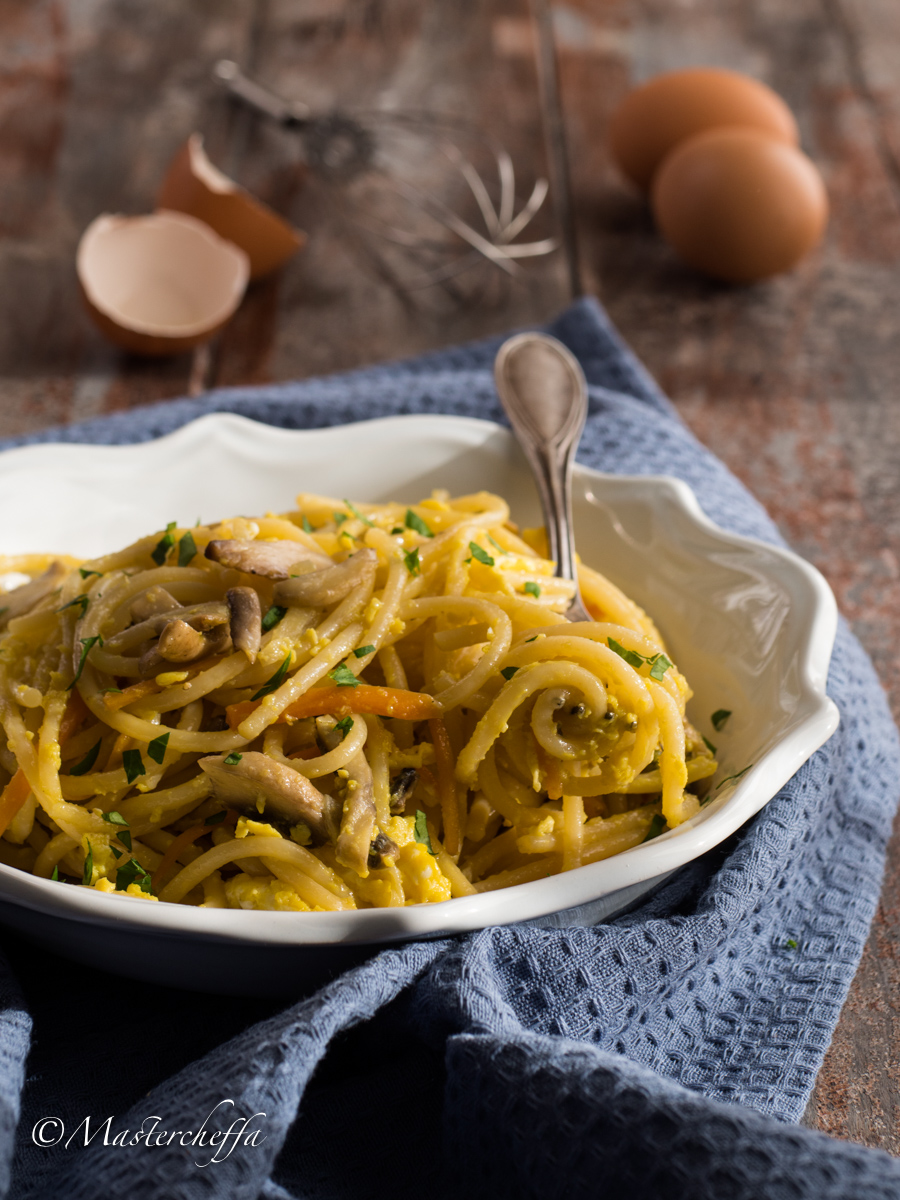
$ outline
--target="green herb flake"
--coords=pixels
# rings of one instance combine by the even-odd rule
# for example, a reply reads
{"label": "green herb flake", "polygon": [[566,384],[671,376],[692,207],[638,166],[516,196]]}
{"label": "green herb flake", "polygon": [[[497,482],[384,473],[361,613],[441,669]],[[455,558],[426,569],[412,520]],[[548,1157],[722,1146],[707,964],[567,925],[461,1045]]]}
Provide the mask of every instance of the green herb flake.
{"label": "green herb flake", "polygon": [[227,810],[221,810],[221,811],[210,814],[206,819],[204,823],[205,826],[214,826],[223,822],[227,815]]}
{"label": "green herb flake", "polygon": [[186,567],[197,554],[197,547],[192,534],[189,530],[179,541],[178,546],[178,567]]}
{"label": "green herb flake", "polygon": [[81,594],[61,607],[56,611],[61,612],[71,607],[80,606],[81,610],[81,616],[83,616],[89,603],[89,597],[85,594]]}
{"label": "green herb flake", "polygon": [[103,821],[120,826],[128,827],[129,823],[118,811],[113,810],[103,814]]}
{"label": "green herb flake", "polygon": [[142,891],[152,894],[152,885],[150,875],[140,863],[133,857],[122,866],[117,868],[116,877],[116,890],[125,891],[133,883],[138,882]]}
{"label": "green herb flake", "polygon": [[717,732],[721,731],[732,714],[730,710],[719,709],[711,715],[711,723]]}
{"label": "green herb flake", "polygon": [[493,567],[495,562],[494,558],[490,555],[476,542],[470,540],[469,547],[471,558],[488,567]]}
{"label": "green herb flake", "polygon": [[711,743],[705,736],[706,735],[701,735],[703,741],[705,745],[712,755],[714,755],[718,752],[716,746]]}
{"label": "green herb flake", "polygon": [[410,574],[414,576],[421,574],[421,566],[418,546],[409,551],[404,557],[405,564]]}
{"label": "green herb flake", "polygon": [[427,825],[426,814],[421,810],[417,810],[415,815],[414,832],[414,838],[417,843],[424,845],[428,852],[434,857],[434,853]]}
{"label": "green herb flake", "polygon": [[511,666],[502,669],[500,673],[507,680],[511,679],[519,669],[517,666]]}
{"label": "green herb flake", "polygon": [[376,647],[370,644],[365,646],[355,648],[353,652],[354,656],[358,658],[363,658],[371,654],[376,652]]}
{"label": "green herb flake", "polygon": [[391,536],[399,535],[404,533],[404,526],[395,526],[390,530]]}
{"label": "green herb flake", "polygon": [[97,760],[101,746],[101,742],[99,739],[81,761],[69,769],[69,775],[80,776],[86,774],[92,769]]}
{"label": "green herb flake", "polygon": [[348,514],[335,511],[332,514],[335,524],[339,526],[350,518]]}
{"label": "green herb flake", "polygon": [[123,694],[122,689],[118,688],[112,687],[103,690],[101,694],[105,695],[108,694]]}
{"label": "green herb flake", "polygon": [[538,598],[541,594],[541,588],[535,581],[527,581],[524,585],[524,592]]}
{"label": "green herb flake", "polygon": [[262,618],[261,627],[263,632],[268,632],[278,624],[283,618],[287,612],[287,608],[279,605],[272,605],[266,612]]}
{"label": "green herb flake", "polygon": [[[118,811],[112,811],[103,815],[104,820],[119,827],[116,835],[120,841],[130,853],[132,850],[132,843],[131,834],[128,821]],[[114,847],[110,847],[116,859],[121,857],[121,852],[117,851]]]}
{"label": "green herb flake", "polygon": [[291,661],[291,654],[288,654],[275,672],[270,678],[251,698],[254,701],[261,699],[277,690],[281,685],[285,678]]}
{"label": "green herb flake", "polygon": [[242,760],[242,754],[232,750],[223,761],[224,765],[233,766],[237,765]]}
{"label": "green herb flake", "polygon": [[798,949],[798,942],[793,938],[788,938],[784,948],[794,950]]}
{"label": "green herb flake", "polygon": [[328,672],[328,676],[340,687],[358,687],[359,681],[347,664],[344,662],[337,665],[332,671]]}
{"label": "green herb flake", "polygon": [[305,513],[302,518],[301,525],[301,529],[308,534],[314,534],[314,529]]}
{"label": "green herb flake", "polygon": [[[111,844],[109,848],[115,859],[118,860],[123,857],[123,852]],[[129,839],[129,850],[131,849],[130,840],[130,833],[126,835]]]}
{"label": "green herb flake", "polygon": [[537,639],[537,635],[534,636],[528,639],[526,639],[526,644],[528,644],[536,641]]}
{"label": "green herb flake", "polygon": [[353,503],[345,498],[344,501],[345,504],[352,514],[355,517],[368,527],[374,527],[374,523],[362,513],[359,510]]}
{"label": "green herb flake", "polygon": [[85,639],[79,639],[83,647],[84,647],[75,676],[66,690],[71,690],[74,688],[81,676],[88,654],[95,644],[103,645],[103,641],[102,636],[98,635]]}
{"label": "green herb flake", "polygon": [[502,555],[509,556],[510,552],[506,550],[488,533],[487,539]]}
{"label": "green herb flake", "polygon": [[353,725],[353,718],[350,714],[337,721],[334,728],[342,733],[342,741],[350,731]]}
{"label": "green herb flake", "polygon": [[125,771],[127,782],[131,785],[139,776],[147,774],[146,772],[140,751],[136,749],[124,750],[122,758],[123,766]]}
{"label": "green herb flake", "polygon": [[738,780],[750,770],[753,764],[750,764],[739,772],[729,776],[719,782],[716,786],[716,790],[722,787],[725,783]]}
{"label": "green herb flake", "polygon": [[652,818],[643,842],[644,843],[657,837],[667,828],[667,824],[666,820],[661,814],[657,813]]}
{"label": "green herb flake", "polygon": [[646,660],[644,656],[631,650],[627,649],[610,636],[607,641],[609,647],[625,661],[631,666],[637,670],[643,665]]}
{"label": "green herb flake", "polygon": [[405,527],[427,538],[433,538],[434,534],[422,518],[417,515],[412,509],[407,509],[405,516]]}
{"label": "green herb flake", "polygon": [[158,566],[162,566],[165,562],[171,549],[174,547],[175,541],[173,532],[177,527],[177,522],[169,522],[166,527],[165,533],[151,553],[151,557]]}
{"label": "green herb flake", "polygon": [[85,858],[82,881],[83,886],[90,886],[92,882],[93,868],[93,862],[92,845],[88,840],[88,847]]}
{"label": "green herb flake", "polygon": [[154,739],[148,744],[147,751],[152,760],[161,765],[164,760],[170,735],[168,732]]}
{"label": "green herb flake", "polygon": [[59,881],[59,874],[58,865],[53,867],[53,871],[50,877],[52,881]]}
{"label": "green herb flake", "polygon": [[650,677],[657,681],[661,681],[666,673],[673,665],[671,661],[662,653],[658,653],[649,660],[650,666]]}
{"label": "green herb flake", "polygon": [[93,575],[100,577],[102,576],[102,573],[95,570],[87,569],[83,568],[79,568],[79,572],[83,580]]}

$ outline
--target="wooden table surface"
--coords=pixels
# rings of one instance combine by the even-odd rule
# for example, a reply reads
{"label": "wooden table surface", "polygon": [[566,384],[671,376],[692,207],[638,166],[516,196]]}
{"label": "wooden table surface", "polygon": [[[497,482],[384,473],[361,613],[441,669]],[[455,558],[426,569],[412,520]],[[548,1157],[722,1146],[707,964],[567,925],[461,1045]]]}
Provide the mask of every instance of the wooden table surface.
{"label": "wooden table surface", "polygon": [[[900,708],[900,511],[898,501],[900,340],[900,7],[895,0],[573,0],[546,9],[542,0],[322,0],[2,0],[0,24],[0,437],[181,395],[194,387],[298,378],[395,357],[549,317],[580,288],[596,294],[693,429],[764,502],[793,546],[822,570],[875,663],[898,715]],[[680,265],[655,234],[645,205],[625,187],[611,164],[604,134],[609,116],[628,86],[661,71],[700,63],[746,70],[777,88],[797,114],[804,146],[823,171],[834,209],[824,246],[791,275],[746,289],[713,285]],[[168,160],[194,129],[203,133],[212,160],[310,234],[309,246],[278,277],[254,285],[208,360],[138,361],[106,345],[82,313],[73,266],[76,240],[98,212],[149,212]],[[426,232],[426,245],[398,246],[371,229],[371,215],[395,199],[388,174],[371,183],[339,185],[303,171],[295,137],[230,103],[212,77],[212,64],[227,57],[289,99],[368,112],[395,131],[397,114],[443,113],[458,119],[481,171],[490,166],[487,135],[513,156],[520,198],[544,175],[553,181],[553,200],[533,223],[534,237],[557,236],[561,250],[527,263],[517,279],[480,265],[443,286],[419,287],[423,270],[458,253],[437,225]],[[832,1134],[900,1153],[900,854],[896,837],[873,930],[805,1121]],[[407,147],[394,145],[388,162],[452,204],[463,204],[459,175],[412,124]],[[552,79],[551,29],[555,39],[558,89]]]}

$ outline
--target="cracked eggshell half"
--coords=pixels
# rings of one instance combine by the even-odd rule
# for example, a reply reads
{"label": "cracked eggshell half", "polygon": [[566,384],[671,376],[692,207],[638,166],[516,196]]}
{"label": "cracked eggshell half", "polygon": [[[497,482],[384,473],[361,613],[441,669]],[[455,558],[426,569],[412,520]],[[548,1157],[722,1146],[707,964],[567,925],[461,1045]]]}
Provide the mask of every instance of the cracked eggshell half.
{"label": "cracked eggshell half", "polygon": [[75,262],[87,309],[101,331],[121,347],[140,354],[160,356],[184,352],[211,338],[231,317],[241,301],[249,276],[249,261],[243,250],[222,238],[201,221],[179,212],[159,211],[151,215],[133,217],[104,214],[95,219],[81,237]]}
{"label": "cracked eggshell half", "polygon": [[206,157],[201,135],[193,134],[173,159],[162,185],[158,198],[158,207],[184,212],[206,223],[222,237],[241,247],[250,259],[250,278],[255,280],[277,269],[306,244],[306,237],[218,170]]}

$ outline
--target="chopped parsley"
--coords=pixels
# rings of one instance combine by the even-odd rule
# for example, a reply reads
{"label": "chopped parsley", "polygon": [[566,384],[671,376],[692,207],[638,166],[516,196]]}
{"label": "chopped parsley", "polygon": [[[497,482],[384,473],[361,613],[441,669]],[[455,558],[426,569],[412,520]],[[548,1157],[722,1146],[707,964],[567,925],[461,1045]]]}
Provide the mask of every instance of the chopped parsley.
{"label": "chopped parsley", "polygon": [[178,567],[186,567],[197,554],[197,548],[192,534],[189,530],[179,541],[178,546]]}
{"label": "chopped parsley", "polygon": [[133,783],[135,779],[142,775],[146,775],[146,772],[140,751],[136,749],[128,749],[123,752],[122,760],[128,784]]}
{"label": "chopped parsley", "polygon": [[89,603],[89,598],[85,593],[77,596],[66,604],[60,607],[57,611],[61,612],[68,608],[76,606],[80,606],[81,610],[81,616],[83,616]]}
{"label": "chopped parsley", "polygon": [[152,893],[152,886],[150,874],[133,857],[122,866],[117,868],[116,879],[116,886],[117,890],[125,891],[133,882],[138,882],[141,890],[147,893]]}
{"label": "chopped parsley", "polygon": [[752,768],[753,764],[750,764],[739,772],[729,776],[719,782],[716,786],[716,790],[722,787],[725,783],[738,780]]}
{"label": "chopped parsley", "polygon": [[345,498],[344,502],[345,504],[352,514],[355,517],[367,526],[374,527],[374,523],[370,519],[363,515],[353,503]]}
{"label": "chopped parsley", "polygon": [[102,636],[98,635],[85,639],[79,639],[83,647],[84,647],[75,676],[66,690],[71,690],[74,688],[81,676],[88,654],[95,644],[103,645],[103,641]]}
{"label": "chopped parsley", "polygon": [[667,828],[667,821],[661,814],[657,813],[652,818],[646,835],[642,842],[646,842],[660,835]]}
{"label": "chopped parsley", "polygon": [[55,865],[52,873],[50,877],[52,881],[59,881],[59,874],[58,865]]}
{"label": "chopped parsley", "polygon": [[421,574],[421,566],[418,546],[409,551],[404,557],[405,564],[410,574],[414,576]]}
{"label": "chopped parsley", "polygon": [[345,661],[335,667],[332,671],[328,672],[328,676],[340,687],[358,687],[359,681],[352,671],[347,665]]}
{"label": "chopped parsley", "polygon": [[336,722],[335,729],[342,733],[342,741],[350,731],[353,725],[353,717],[348,715]]}
{"label": "chopped parsley", "polygon": [[301,524],[302,530],[308,534],[312,534],[314,530],[307,516],[304,514],[302,518]]}
{"label": "chopped parsley", "polygon": [[283,682],[288,670],[291,660],[290,652],[285,658],[276,671],[269,679],[251,698],[254,701],[259,700],[277,690]]}
{"label": "chopped parsley", "polygon": [[177,527],[177,522],[174,521],[167,524],[165,533],[151,553],[151,557],[158,566],[162,566],[165,562],[171,549],[174,547],[175,541],[173,532]]}
{"label": "chopped parsley", "polygon": [[793,938],[788,938],[784,948],[794,950],[798,949],[798,942]]}
{"label": "chopped parsley", "polygon": [[717,732],[722,730],[722,729],[732,714],[730,710],[719,709],[711,715],[711,722]]}
{"label": "chopped parsley", "polygon": [[90,886],[92,882],[93,866],[93,862],[92,845],[88,839],[88,846],[85,858],[83,871],[82,882],[83,886]]}
{"label": "chopped parsley", "polygon": [[538,598],[541,594],[541,588],[535,581],[527,581],[524,585],[524,592]]}
{"label": "chopped parsley", "polygon": [[715,755],[717,752],[716,746],[711,743],[705,736],[701,734],[702,739],[705,745],[711,754]]}
{"label": "chopped parsley", "polygon": [[350,518],[348,514],[335,511],[332,515],[336,525],[339,526],[344,522]]}
{"label": "chopped parsley", "polygon": [[284,618],[288,608],[277,605],[272,605],[262,617],[261,626],[263,632],[268,632]]}
{"label": "chopped parsley", "polygon": [[510,680],[515,674],[519,668],[515,666],[511,666],[502,669],[500,673],[506,680]]}
{"label": "chopped parsley", "polygon": [[147,751],[151,759],[160,765],[163,763],[170,735],[168,732],[154,739],[148,744]]}
{"label": "chopped parsley", "polygon": [[[224,821],[227,815],[227,810],[221,810],[221,811],[210,814],[204,822],[205,826],[213,826],[219,824]],[[238,758],[242,757],[239,754]]]}
{"label": "chopped parsley", "polygon": [[489,567],[493,567],[495,562],[494,558],[490,555],[476,542],[470,540],[469,547],[471,557],[464,561],[470,562],[473,558],[480,563]]}
{"label": "chopped parsley", "polygon": [[407,509],[405,516],[405,527],[427,538],[432,538],[434,535],[424,520],[420,517],[411,509]]}
{"label": "chopped parsley", "polygon": [[224,765],[233,766],[238,764],[242,758],[242,754],[235,751],[231,751],[224,760]]}
{"label": "chopped parsley", "polygon": [[417,810],[415,815],[414,832],[414,838],[416,842],[424,846],[431,855],[434,856],[434,851],[431,842],[427,824],[426,814],[421,810]]}
{"label": "chopped parsley", "polygon": [[372,653],[376,653],[376,647],[370,644],[365,646],[354,649],[353,653],[356,658],[363,658]]}
{"label": "chopped parsley", "polygon": [[503,555],[508,556],[510,551],[505,550],[489,533],[487,536],[488,541]]}
{"label": "chopped parsley", "polygon": [[391,536],[399,535],[404,533],[404,526],[394,526],[391,530]]}
{"label": "chopped parsley", "polygon": [[101,577],[102,573],[98,571],[84,568],[79,568],[79,572],[83,580],[93,575]]}
{"label": "chopped parsley", "polygon": [[101,742],[99,739],[94,746],[89,750],[83,759],[69,770],[70,775],[80,776],[89,772],[96,762],[98,757],[101,746]]}
{"label": "chopped parsley", "polygon": [[637,671],[645,664],[650,666],[650,677],[660,682],[666,673],[673,665],[666,655],[661,652],[651,656],[646,656],[626,648],[611,637],[607,637],[607,645]]}
{"label": "chopped parsley", "polygon": [[[119,840],[126,848],[130,853],[132,850],[132,845],[131,834],[128,821],[118,811],[113,811],[103,814],[103,819],[109,823],[117,826],[122,827],[116,834]],[[111,847],[112,852],[116,858],[121,857],[121,853]]]}

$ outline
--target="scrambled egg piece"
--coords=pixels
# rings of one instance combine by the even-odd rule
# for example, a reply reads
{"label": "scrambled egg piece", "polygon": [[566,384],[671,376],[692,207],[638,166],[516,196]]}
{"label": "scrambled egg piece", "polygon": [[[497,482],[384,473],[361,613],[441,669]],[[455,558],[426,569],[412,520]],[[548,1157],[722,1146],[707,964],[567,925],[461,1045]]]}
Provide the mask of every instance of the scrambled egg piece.
{"label": "scrambled egg piece", "polygon": [[242,873],[224,881],[226,898],[229,907],[254,910],[283,911],[311,911],[310,907],[289,887],[276,879],[267,879]]}
{"label": "scrambled egg piece", "polygon": [[249,836],[276,837],[281,838],[281,834],[278,830],[268,823],[257,821],[242,815],[237,822],[234,835],[237,840]]}
{"label": "scrambled egg piece", "polygon": [[405,750],[392,747],[389,751],[388,758],[389,768],[392,773],[403,768],[411,767],[416,769],[433,764],[435,760],[435,751],[432,742],[421,742]]}
{"label": "scrambled egg piece", "polygon": [[451,898],[451,883],[439,869],[436,858],[430,854],[426,847],[415,840],[415,817],[396,816],[388,824],[384,832],[401,848],[396,864],[401,874],[406,905],[447,900]]}
{"label": "scrambled egg piece", "polygon": [[130,883],[125,891],[118,890],[113,882],[107,878],[103,877],[98,879],[92,886],[96,890],[106,893],[111,893],[119,895],[126,895],[153,901],[157,901],[160,898],[148,892],[143,891],[137,883]]}

